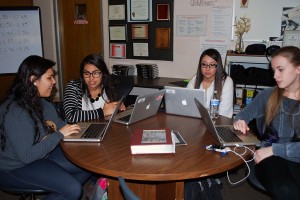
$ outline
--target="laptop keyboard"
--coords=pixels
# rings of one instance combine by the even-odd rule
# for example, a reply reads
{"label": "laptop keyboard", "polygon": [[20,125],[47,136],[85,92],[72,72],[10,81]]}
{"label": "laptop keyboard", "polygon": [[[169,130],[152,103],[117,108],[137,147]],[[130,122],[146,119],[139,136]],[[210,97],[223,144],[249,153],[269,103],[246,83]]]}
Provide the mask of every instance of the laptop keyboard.
{"label": "laptop keyboard", "polygon": [[226,142],[242,142],[242,140],[228,127],[216,127],[216,129],[220,137]]}
{"label": "laptop keyboard", "polygon": [[124,116],[117,119],[119,120],[127,122],[129,122],[131,115],[131,114]]}
{"label": "laptop keyboard", "polygon": [[81,137],[82,138],[98,138],[104,131],[107,125],[108,124],[91,124],[89,127],[84,133]]}

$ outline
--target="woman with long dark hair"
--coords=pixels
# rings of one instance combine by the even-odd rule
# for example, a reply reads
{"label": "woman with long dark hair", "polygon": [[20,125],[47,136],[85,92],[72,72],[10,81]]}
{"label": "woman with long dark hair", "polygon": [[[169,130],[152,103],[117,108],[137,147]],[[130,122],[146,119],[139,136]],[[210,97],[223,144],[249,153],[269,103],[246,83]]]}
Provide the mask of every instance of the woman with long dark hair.
{"label": "woman with long dark hair", "polygon": [[[65,116],[69,122],[75,123],[81,121],[85,121],[89,120],[98,119],[108,115],[111,115],[115,108],[117,104],[118,97],[116,88],[111,76],[105,63],[102,58],[99,54],[92,54],[85,57],[81,63],[80,68],[80,80],[72,80],[67,84],[64,95],[64,100],[63,104],[64,112]],[[125,106],[121,105],[121,110],[125,110]]]}
{"label": "woman with long dark hair", "polygon": [[54,106],[48,99],[56,82],[54,78],[54,72],[52,68],[55,64],[54,62],[39,56],[28,56],[21,64],[11,87],[4,101],[0,107],[0,133],[1,139],[0,162],[0,184],[9,187],[15,187],[41,189],[50,193],[45,199],[67,199],[80,199],[82,192],[82,185],[86,181],[90,174],[76,166],[66,159],[59,145],[61,140],[66,136],[79,132],[80,128],[77,124],[72,125],[66,124],[58,115]]}
{"label": "woman with long dark hair", "polygon": [[196,75],[194,75],[187,85],[188,88],[192,88],[201,89],[205,90],[206,94],[206,107],[209,108],[210,106],[210,100],[212,99],[214,91],[217,91],[217,96],[220,101],[219,110],[219,114],[227,117],[231,118],[233,114],[233,83],[232,79],[228,76],[225,71],[222,63],[222,59],[220,53],[215,49],[207,49],[203,51],[200,57]]}

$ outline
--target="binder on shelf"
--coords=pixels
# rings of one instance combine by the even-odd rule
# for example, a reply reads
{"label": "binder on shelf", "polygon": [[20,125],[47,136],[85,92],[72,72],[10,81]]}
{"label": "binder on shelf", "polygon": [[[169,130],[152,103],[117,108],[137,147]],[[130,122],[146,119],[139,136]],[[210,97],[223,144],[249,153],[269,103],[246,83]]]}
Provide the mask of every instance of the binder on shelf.
{"label": "binder on shelf", "polygon": [[159,73],[157,64],[141,63],[140,64],[136,64],[137,71],[137,75],[140,77],[145,78],[154,79],[159,77]]}
{"label": "binder on shelf", "polygon": [[238,113],[240,110],[252,102],[252,101],[259,92],[267,88],[269,88],[269,86],[264,86],[246,85],[239,84],[235,85],[235,103],[234,108],[233,110],[234,114]]}
{"label": "binder on shelf", "polygon": [[121,64],[115,64],[117,65],[113,65],[112,68],[112,74],[114,75],[118,75],[133,76],[135,71],[135,69],[133,65]]}

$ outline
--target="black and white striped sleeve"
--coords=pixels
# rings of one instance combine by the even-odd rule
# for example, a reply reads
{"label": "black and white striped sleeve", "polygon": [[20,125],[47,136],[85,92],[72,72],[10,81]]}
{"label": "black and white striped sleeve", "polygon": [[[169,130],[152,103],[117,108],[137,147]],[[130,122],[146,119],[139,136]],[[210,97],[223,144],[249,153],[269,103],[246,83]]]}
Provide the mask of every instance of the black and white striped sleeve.
{"label": "black and white striped sleeve", "polygon": [[67,85],[65,90],[64,97],[63,107],[66,119],[69,121],[67,122],[75,123],[77,122],[91,120],[101,118],[104,116],[103,111],[101,108],[94,110],[82,110],[82,91],[80,82],[74,81],[70,81]]}

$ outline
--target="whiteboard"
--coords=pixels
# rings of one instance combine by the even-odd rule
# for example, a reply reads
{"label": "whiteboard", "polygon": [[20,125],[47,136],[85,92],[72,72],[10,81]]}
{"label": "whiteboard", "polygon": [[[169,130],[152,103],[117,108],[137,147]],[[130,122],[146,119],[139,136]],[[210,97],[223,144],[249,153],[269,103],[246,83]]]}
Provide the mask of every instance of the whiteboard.
{"label": "whiteboard", "polygon": [[[240,5],[240,0],[235,0],[234,3],[235,11],[234,16],[238,17],[248,16],[251,20],[251,27],[250,31],[243,36],[244,41],[256,41],[269,40],[269,37],[279,37],[281,34],[281,28],[283,8],[290,7],[288,8],[300,6],[300,0],[249,0],[248,7],[243,9]],[[236,36],[234,36],[234,32],[233,30],[232,39],[236,40]]]}
{"label": "whiteboard", "polygon": [[43,56],[42,37],[41,28],[40,11],[39,7],[0,7],[0,70],[0,74],[5,74],[16,73],[21,63],[24,59],[30,55],[36,55]]}

